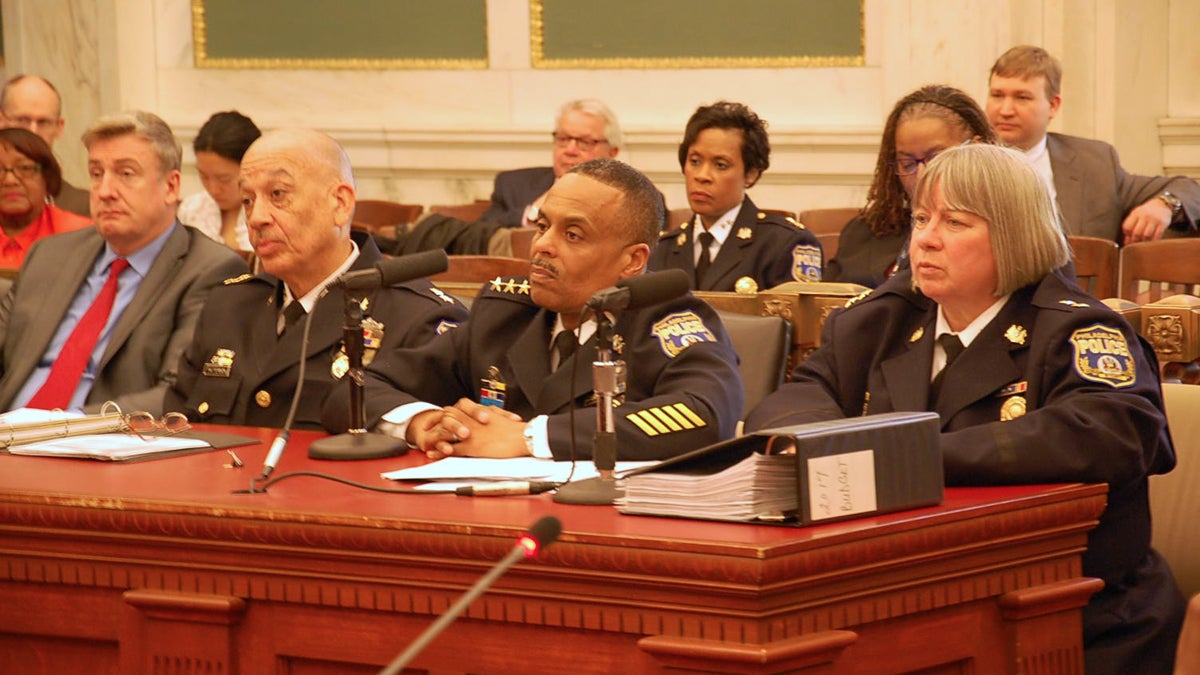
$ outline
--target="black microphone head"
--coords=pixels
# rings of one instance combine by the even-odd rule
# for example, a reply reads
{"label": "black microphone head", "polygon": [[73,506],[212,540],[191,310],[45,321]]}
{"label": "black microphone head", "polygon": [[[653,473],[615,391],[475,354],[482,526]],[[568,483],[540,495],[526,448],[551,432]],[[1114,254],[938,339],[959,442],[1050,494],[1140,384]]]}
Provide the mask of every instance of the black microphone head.
{"label": "black microphone head", "polygon": [[526,549],[525,557],[533,557],[540,551],[556,541],[561,533],[562,527],[561,521],[553,516],[544,516],[531,526],[520,539],[520,545]]}
{"label": "black microphone head", "polygon": [[436,249],[381,261],[375,265],[380,274],[381,286],[385,287],[398,283],[428,276],[446,271],[449,265],[447,254],[444,249]]}
{"label": "black microphone head", "polygon": [[684,295],[690,289],[690,279],[685,271],[673,268],[640,275],[623,279],[615,285],[619,288],[629,289],[629,303],[628,308],[632,309],[650,306]]}

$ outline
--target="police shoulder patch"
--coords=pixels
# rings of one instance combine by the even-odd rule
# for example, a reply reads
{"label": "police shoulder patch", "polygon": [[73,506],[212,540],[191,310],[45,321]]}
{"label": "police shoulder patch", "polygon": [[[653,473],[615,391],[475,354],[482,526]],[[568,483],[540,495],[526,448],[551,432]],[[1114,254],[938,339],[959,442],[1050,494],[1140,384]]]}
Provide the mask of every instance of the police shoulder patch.
{"label": "police shoulder patch", "polygon": [[793,262],[791,272],[793,279],[804,282],[820,282],[822,277],[822,252],[818,246],[804,244],[793,247]]}
{"label": "police shoulder patch", "polygon": [[1070,339],[1074,352],[1073,366],[1077,374],[1085,380],[1107,384],[1115,388],[1123,388],[1136,384],[1136,366],[1125,336],[1117,329],[1099,324],[1095,324],[1073,331]]}
{"label": "police shoulder patch", "polygon": [[671,358],[675,357],[691,345],[700,342],[715,342],[716,338],[713,332],[706,326],[701,318],[693,311],[684,311],[670,314],[653,324],[651,328],[653,335],[659,340],[661,348],[664,354]]}

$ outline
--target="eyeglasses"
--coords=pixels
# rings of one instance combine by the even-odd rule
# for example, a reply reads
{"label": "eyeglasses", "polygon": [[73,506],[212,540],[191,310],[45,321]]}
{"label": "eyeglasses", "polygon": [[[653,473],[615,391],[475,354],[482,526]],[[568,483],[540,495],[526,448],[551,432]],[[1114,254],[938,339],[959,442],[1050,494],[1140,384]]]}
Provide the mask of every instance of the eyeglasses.
{"label": "eyeglasses", "polygon": [[135,412],[125,415],[125,425],[129,431],[141,437],[159,435],[174,435],[190,429],[190,424],[184,414],[177,412],[168,412],[161,418],[156,418],[148,412]]}
{"label": "eyeglasses", "polygon": [[21,164],[14,167],[6,167],[0,166],[0,181],[4,180],[10,172],[19,179],[31,179],[36,177],[42,172],[42,166],[35,164]]}
{"label": "eyeglasses", "polygon": [[[894,171],[897,175],[902,176],[912,175],[918,172],[921,165],[925,166],[945,150],[943,149],[931,153],[923,158],[902,158],[894,160],[892,163]],[[970,144],[973,139],[967,139],[956,147],[964,146]]]}
{"label": "eyeglasses", "polygon": [[579,149],[586,151],[592,151],[597,145],[608,143],[607,139],[594,139],[572,136],[555,132],[552,135],[556,147],[564,148],[569,146],[572,141],[576,143]]}
{"label": "eyeglasses", "polygon": [[3,113],[3,116],[10,124],[31,130],[35,130],[39,128],[49,128],[58,124],[60,118],[41,118],[26,116],[11,116]]}

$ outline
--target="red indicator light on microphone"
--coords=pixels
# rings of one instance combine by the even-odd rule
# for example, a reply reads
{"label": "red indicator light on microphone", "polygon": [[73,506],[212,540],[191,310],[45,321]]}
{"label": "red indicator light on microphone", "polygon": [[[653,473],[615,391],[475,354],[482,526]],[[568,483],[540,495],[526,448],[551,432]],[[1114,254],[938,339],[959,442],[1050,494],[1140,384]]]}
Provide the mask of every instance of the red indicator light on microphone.
{"label": "red indicator light on microphone", "polygon": [[535,558],[541,547],[540,543],[535,538],[528,534],[521,536],[517,544],[523,548],[525,558]]}

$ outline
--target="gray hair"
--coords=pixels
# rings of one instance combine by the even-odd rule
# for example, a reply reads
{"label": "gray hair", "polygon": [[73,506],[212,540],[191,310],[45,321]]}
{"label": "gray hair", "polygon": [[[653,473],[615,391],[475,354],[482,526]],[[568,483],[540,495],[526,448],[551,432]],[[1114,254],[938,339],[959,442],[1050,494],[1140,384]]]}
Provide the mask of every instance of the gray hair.
{"label": "gray hair", "polygon": [[555,119],[555,130],[557,131],[563,117],[567,112],[575,111],[601,118],[605,124],[605,137],[609,145],[616,148],[623,147],[623,134],[616,116],[608,106],[600,100],[592,98],[585,98],[569,101],[561,106]]}
{"label": "gray hair", "polygon": [[89,150],[96,141],[131,134],[148,142],[159,159],[161,175],[165,175],[172,171],[177,171],[181,169],[182,150],[170,127],[158,116],[146,111],[129,111],[100,118],[87,129],[82,136],[82,142]]}
{"label": "gray hair", "polygon": [[938,189],[946,208],[974,214],[988,221],[992,252],[997,266],[997,287],[994,294],[999,297],[1035,282],[1070,261],[1070,247],[1061,227],[1058,212],[1045,184],[1021,153],[1007,148],[985,144],[971,144],[946,150],[929,163],[919,179],[914,193],[914,208],[926,206],[934,188]]}

